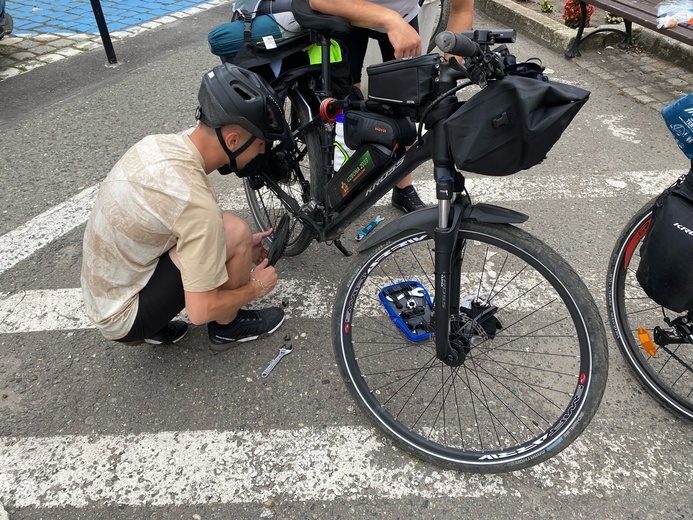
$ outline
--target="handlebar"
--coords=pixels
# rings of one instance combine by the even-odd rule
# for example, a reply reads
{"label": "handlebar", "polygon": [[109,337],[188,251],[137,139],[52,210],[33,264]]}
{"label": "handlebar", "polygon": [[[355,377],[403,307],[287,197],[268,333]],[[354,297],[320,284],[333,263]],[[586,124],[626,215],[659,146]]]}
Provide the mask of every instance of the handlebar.
{"label": "handlebar", "polygon": [[505,75],[502,54],[507,54],[507,48],[503,45],[496,49],[492,50],[491,45],[501,43],[513,43],[516,38],[515,30],[477,30],[458,33],[443,31],[436,36],[435,43],[445,53],[465,58],[463,67],[452,58],[449,60],[452,67],[458,70],[474,82],[484,87],[488,79],[500,79]]}
{"label": "handlebar", "polygon": [[488,46],[496,44],[509,43],[514,43],[516,40],[516,32],[513,28],[508,30],[498,30],[494,31],[486,30],[464,31],[458,34],[450,31],[444,31],[438,34],[435,39],[435,43],[443,52],[459,56],[469,57],[488,50]]}
{"label": "handlebar", "polygon": [[463,34],[457,34],[450,31],[444,31],[435,36],[435,43],[443,52],[457,56],[470,57],[474,56],[481,52],[481,49],[479,45]]}
{"label": "handlebar", "polygon": [[[441,62],[438,80],[439,94],[435,101],[425,106],[422,114],[416,113],[419,120],[423,121],[426,115],[444,99],[454,95],[459,90],[472,83],[485,87],[489,80],[504,78],[506,65],[515,61],[504,44],[516,41],[516,31],[512,29],[506,30],[477,30],[458,33],[443,31],[435,37],[435,43],[444,52],[453,56],[446,62]],[[396,108],[378,101],[364,100],[358,97],[348,96],[343,99],[326,98],[320,104],[320,116],[323,121],[334,123],[338,113],[344,110],[364,111],[392,115],[397,112]],[[459,84],[460,79],[467,79],[471,82]],[[463,62],[458,61],[454,56],[463,57]],[[493,44],[501,44],[492,49]]]}

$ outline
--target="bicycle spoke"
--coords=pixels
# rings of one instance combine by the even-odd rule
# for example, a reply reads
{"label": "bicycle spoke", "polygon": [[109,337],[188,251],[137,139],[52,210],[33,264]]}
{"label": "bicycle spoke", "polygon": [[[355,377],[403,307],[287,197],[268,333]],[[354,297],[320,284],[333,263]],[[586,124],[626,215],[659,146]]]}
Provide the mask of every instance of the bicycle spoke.
{"label": "bicycle spoke", "polygon": [[[657,327],[678,335],[666,320],[674,321],[678,314],[665,309],[651,300],[639,285],[636,274],[640,261],[639,250],[646,234],[642,232],[645,225],[649,222],[654,201],[653,199],[639,211],[626,226],[614,247],[609,264],[607,296],[607,308],[611,317],[610,322],[619,348],[642,386],[671,411],[693,422],[693,345],[686,343],[675,345],[658,345],[655,356],[649,356],[640,340],[638,329],[642,328],[652,334]],[[636,252],[629,258],[625,257],[628,250]]]}
{"label": "bicycle spoke", "polygon": [[349,380],[358,390],[357,396],[369,416],[386,427],[387,433],[408,446],[420,446],[426,456],[444,449],[446,459],[452,452],[459,463],[504,464],[505,457],[525,457],[526,446],[548,442],[548,437],[536,440],[556,423],[554,435],[577,417],[573,412],[585,396],[584,388],[576,394],[577,386],[586,373],[582,334],[575,330],[577,323],[566,305],[568,301],[544,276],[534,265],[505,251],[495,243],[461,236],[455,265],[459,265],[459,302],[471,295],[485,311],[474,315],[471,310],[451,315],[450,340],[458,351],[460,366],[450,367],[436,358],[435,334],[422,341],[411,341],[393,322],[377,296],[382,288],[408,281],[426,284],[432,289],[435,258],[432,239],[414,240],[404,236],[387,252],[374,252],[362,261],[359,275],[347,287],[349,292],[339,297],[349,304],[350,327],[339,327],[343,337],[335,345]]}

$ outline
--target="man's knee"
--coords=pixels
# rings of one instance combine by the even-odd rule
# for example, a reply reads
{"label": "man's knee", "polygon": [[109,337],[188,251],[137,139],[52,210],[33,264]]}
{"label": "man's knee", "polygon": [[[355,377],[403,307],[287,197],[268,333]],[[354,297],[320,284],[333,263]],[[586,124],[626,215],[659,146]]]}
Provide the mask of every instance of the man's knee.
{"label": "man's knee", "polygon": [[248,223],[240,217],[228,211],[224,211],[222,215],[225,231],[227,250],[227,259],[237,255],[242,254],[252,249],[252,232]]}

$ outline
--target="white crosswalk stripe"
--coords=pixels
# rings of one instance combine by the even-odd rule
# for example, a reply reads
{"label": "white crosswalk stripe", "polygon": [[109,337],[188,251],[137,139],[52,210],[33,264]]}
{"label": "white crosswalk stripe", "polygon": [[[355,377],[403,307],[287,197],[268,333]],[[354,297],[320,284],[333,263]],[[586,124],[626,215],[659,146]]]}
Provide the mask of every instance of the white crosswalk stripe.
{"label": "white crosswalk stripe", "polygon": [[86,221],[93,205],[97,191],[97,186],[93,186],[84,190],[67,201],[57,205],[12,231],[0,237],[0,274],[9,269],[38,250]]}
{"label": "white crosswalk stripe", "polygon": [[[64,289],[23,291],[11,294],[0,294],[0,334],[50,331],[93,328],[86,315],[82,303],[81,288]],[[303,318],[313,319],[323,317],[326,309],[331,308],[332,302],[329,298],[336,290],[336,285],[318,281],[311,282],[311,288],[307,290],[303,281],[280,279],[273,293],[255,303],[262,305],[268,302],[274,305],[281,305],[282,299],[287,299],[290,303],[286,310],[287,316],[299,316]]]}
{"label": "white crosswalk stripe", "polygon": [[[293,501],[325,501],[362,498],[399,499],[409,496],[426,498],[449,497],[496,497],[508,495],[508,476],[469,474],[432,468],[405,457],[395,467],[387,468],[379,464],[379,455],[393,447],[376,437],[370,427],[337,427],[263,431],[197,431],[148,433],[125,436],[70,436],[7,438],[0,440],[0,497],[9,498],[15,507],[82,507],[106,503],[123,503],[133,506],[157,506],[212,503],[257,503],[277,495]],[[624,433],[600,432],[598,442],[616,449],[611,454],[607,451],[593,463],[585,456],[594,440],[595,432],[588,432],[555,458],[528,471],[527,475],[558,496],[586,496],[605,491],[627,491],[629,484],[621,477],[630,472],[642,473],[644,489],[655,471],[657,488],[666,488],[668,492],[689,492],[693,481],[693,468],[672,468],[666,461],[666,452],[658,448],[668,432],[660,431],[626,438]],[[644,448],[650,454],[647,471],[633,454]],[[626,465],[611,463],[615,453]]]}
{"label": "white crosswalk stripe", "polygon": [[[559,176],[547,175],[536,179],[541,185],[524,180],[522,175],[506,177],[482,177],[474,176],[467,179],[467,187],[476,202],[490,202],[522,200],[571,199],[603,197],[608,198],[621,196],[629,191],[640,194],[655,195],[685,172],[678,170],[644,171],[626,172],[617,176],[585,175],[580,179],[580,189],[565,184],[565,179]],[[67,201],[56,206],[38,216],[16,229],[0,237],[0,275],[37,250],[87,221],[98,187],[93,185]],[[230,194],[222,194],[219,198],[220,205],[227,210],[248,208],[242,189]],[[420,195],[425,204],[433,204],[435,200],[435,182],[428,180],[415,182]],[[377,205],[390,204],[385,196]]]}
{"label": "white crosswalk stripe", "polygon": [[[83,309],[81,292],[80,288],[24,291],[7,295],[0,294],[0,334],[86,329],[93,328]],[[333,302],[332,298],[337,288],[336,283],[312,280],[309,289],[303,280],[280,278],[274,291],[265,298],[254,303],[254,305],[281,305],[286,298],[290,304],[286,309],[286,317],[299,317],[307,319],[324,318],[326,309],[331,309]],[[592,273],[585,281],[589,286],[600,282],[602,277]],[[527,289],[543,281],[538,278],[524,281]],[[369,312],[383,311],[375,298],[372,307],[367,306]],[[534,300],[530,302],[522,302],[525,308],[538,306],[539,302]],[[179,318],[187,321],[187,317],[183,311]],[[382,286],[387,285],[388,280],[383,280]]]}

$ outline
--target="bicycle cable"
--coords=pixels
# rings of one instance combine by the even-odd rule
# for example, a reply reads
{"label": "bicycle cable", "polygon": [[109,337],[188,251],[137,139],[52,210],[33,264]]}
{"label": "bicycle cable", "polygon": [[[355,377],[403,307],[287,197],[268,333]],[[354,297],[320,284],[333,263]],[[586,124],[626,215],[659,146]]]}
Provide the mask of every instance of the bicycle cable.
{"label": "bicycle cable", "polygon": [[417,132],[417,140],[421,139],[423,134],[422,131],[426,116],[430,113],[430,111],[444,99],[450,96],[456,92],[466,87],[475,84],[471,81],[467,81],[450,89],[442,94],[432,102],[428,106],[424,111],[420,119]]}

